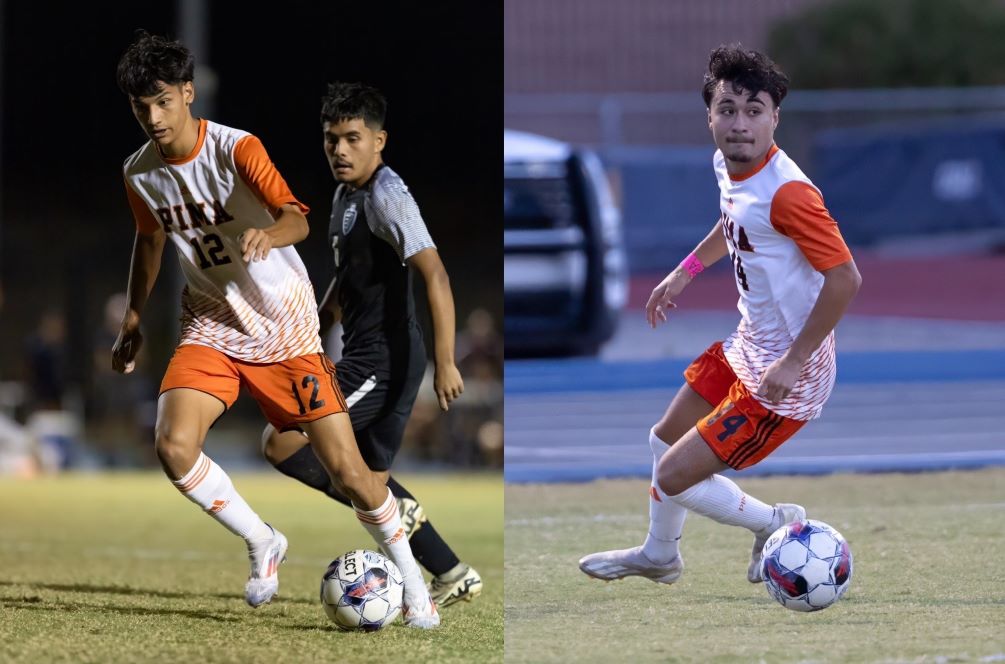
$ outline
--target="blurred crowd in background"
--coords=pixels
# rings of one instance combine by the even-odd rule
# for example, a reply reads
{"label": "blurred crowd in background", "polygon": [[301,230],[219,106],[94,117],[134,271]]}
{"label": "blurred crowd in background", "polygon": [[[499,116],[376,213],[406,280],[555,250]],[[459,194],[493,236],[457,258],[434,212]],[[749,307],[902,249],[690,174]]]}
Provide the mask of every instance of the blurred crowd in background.
{"label": "blurred crowd in background", "polygon": [[[34,332],[23,343],[23,380],[0,380],[0,473],[27,477],[69,469],[155,467],[153,444],[159,380],[163,369],[152,362],[149,353],[141,349],[134,372],[120,375],[111,369],[111,352],[126,305],[125,293],[114,293],[105,301],[103,323],[95,335],[86,382],[70,380],[68,368],[67,325],[63,311],[53,308],[42,312]],[[406,432],[402,450],[402,464],[467,468],[501,468],[503,451],[502,420],[502,341],[497,322],[486,309],[476,308],[463,321],[456,340],[456,361],[465,383],[465,392],[445,413],[440,410],[432,385],[432,363],[428,369]],[[240,400],[231,411],[239,414],[227,418],[211,434],[207,444],[225,446],[216,450],[233,464],[258,465],[258,443],[265,421],[249,400]],[[328,347],[339,347],[336,328]]]}

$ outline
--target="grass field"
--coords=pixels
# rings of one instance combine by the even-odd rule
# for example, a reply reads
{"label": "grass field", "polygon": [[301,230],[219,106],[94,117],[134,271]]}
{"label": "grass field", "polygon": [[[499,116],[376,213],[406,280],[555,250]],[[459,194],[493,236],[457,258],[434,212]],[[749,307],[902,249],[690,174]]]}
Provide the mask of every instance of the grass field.
{"label": "grass field", "polygon": [[401,481],[421,500],[436,527],[464,560],[473,564],[483,575],[484,591],[480,599],[444,608],[441,629],[431,632],[405,628],[400,622],[376,634],[338,632],[326,619],[317,597],[320,578],[330,560],[351,548],[375,548],[351,511],[278,474],[234,475],[235,484],[261,516],[283,530],[290,540],[288,559],[281,569],[280,597],[255,611],[243,602],[243,588],[248,570],[244,543],[211,520],[177,492],[161,474],[74,475],[31,481],[0,480],[0,654],[0,662],[368,662],[501,662],[503,644],[502,476],[405,476]]}
{"label": "grass field", "polygon": [[854,579],[845,599],[824,611],[806,614],[787,611],[770,598],[761,584],[751,585],[745,580],[751,537],[744,529],[726,527],[692,514],[685,525],[682,550],[687,568],[679,583],[667,587],[637,577],[610,583],[589,579],[578,570],[577,561],[585,553],[640,544],[648,527],[646,480],[603,481],[576,485],[510,485],[506,487],[506,662],[1005,662],[1005,468],[964,473],[776,478],[740,480],[744,489],[767,502],[801,502],[812,517],[829,522],[847,537],[855,558]]}

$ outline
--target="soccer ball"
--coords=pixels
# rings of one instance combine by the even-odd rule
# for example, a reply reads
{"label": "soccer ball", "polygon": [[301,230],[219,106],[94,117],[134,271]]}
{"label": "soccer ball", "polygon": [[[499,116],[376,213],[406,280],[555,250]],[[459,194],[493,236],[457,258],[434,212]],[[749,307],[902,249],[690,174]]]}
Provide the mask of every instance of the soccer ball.
{"label": "soccer ball", "polygon": [[325,613],[342,630],[376,631],[393,622],[401,612],[403,592],[403,577],[398,567],[389,559],[377,552],[366,550],[353,550],[332,561],[321,580],[320,597]]}
{"label": "soccer ball", "polygon": [[852,575],[852,555],[846,541],[838,531],[822,521],[808,519],[786,525],[775,531],[765,543],[762,553],[762,575],[769,594],[787,609],[806,612],[826,608],[842,597],[849,587]]}

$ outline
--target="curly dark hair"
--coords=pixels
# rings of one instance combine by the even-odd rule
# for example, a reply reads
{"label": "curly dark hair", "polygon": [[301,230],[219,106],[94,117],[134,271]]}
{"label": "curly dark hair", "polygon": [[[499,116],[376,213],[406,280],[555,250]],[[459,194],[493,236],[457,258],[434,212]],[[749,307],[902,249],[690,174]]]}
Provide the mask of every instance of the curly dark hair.
{"label": "curly dark hair", "polygon": [[375,88],[359,83],[334,82],[328,85],[328,90],[326,95],[322,97],[321,123],[328,122],[334,124],[345,120],[362,119],[367,126],[375,130],[383,129],[386,118],[387,103],[385,97]]}
{"label": "curly dark hair", "polygon": [[742,90],[754,95],[763,90],[770,96],[777,108],[787,94],[789,79],[772,60],[762,53],[751,50],[745,50],[738,44],[719,46],[711,52],[708,68],[703,80],[702,94],[706,107],[710,106],[715,87],[721,80],[730,83],[734,92]]}
{"label": "curly dark hair", "polygon": [[136,34],[136,39],[123,54],[117,66],[117,83],[122,92],[133,97],[151,96],[160,92],[161,84],[174,85],[194,81],[194,58],[190,51],[178,41],[174,41],[139,30]]}

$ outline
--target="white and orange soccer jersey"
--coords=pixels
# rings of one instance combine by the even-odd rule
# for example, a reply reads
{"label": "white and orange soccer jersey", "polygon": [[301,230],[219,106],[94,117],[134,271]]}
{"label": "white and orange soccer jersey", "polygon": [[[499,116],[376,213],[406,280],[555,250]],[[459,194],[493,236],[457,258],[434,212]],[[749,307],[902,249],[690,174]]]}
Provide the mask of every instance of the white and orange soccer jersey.
{"label": "white and orange soccer jersey", "polygon": [[315,295],[302,260],[292,246],[272,249],[264,261],[246,263],[242,257],[239,236],[248,229],[273,225],[273,215],[284,203],[298,206],[305,214],[309,209],[298,201],[270,160],[260,140],[246,132],[201,119],[197,144],[190,155],[176,159],[163,157],[152,140],[127,159],[123,167],[127,194],[139,234],[151,234],[161,228],[175,245],[187,283],[182,295],[181,345],[195,344],[211,347],[235,359],[256,363],[271,363],[322,351]]}
{"label": "white and orange soccer jersey", "polygon": [[[773,145],[762,164],[749,173],[732,177],[728,174],[721,150],[714,155],[714,167],[720,190],[721,221],[734,269],[739,295],[738,308],[742,315],[738,328],[723,344],[724,355],[739,379],[755,398],[760,380],[767,367],[787,351],[803,328],[821,290],[823,279],[821,272],[849,261],[852,257],[835,222],[825,207],[820,193],[792,160]],[[773,412],[797,420],[808,420],[818,417],[833,387],[836,373],[834,335],[832,331],[809,358],[790,394],[778,404],[762,403]]]}

